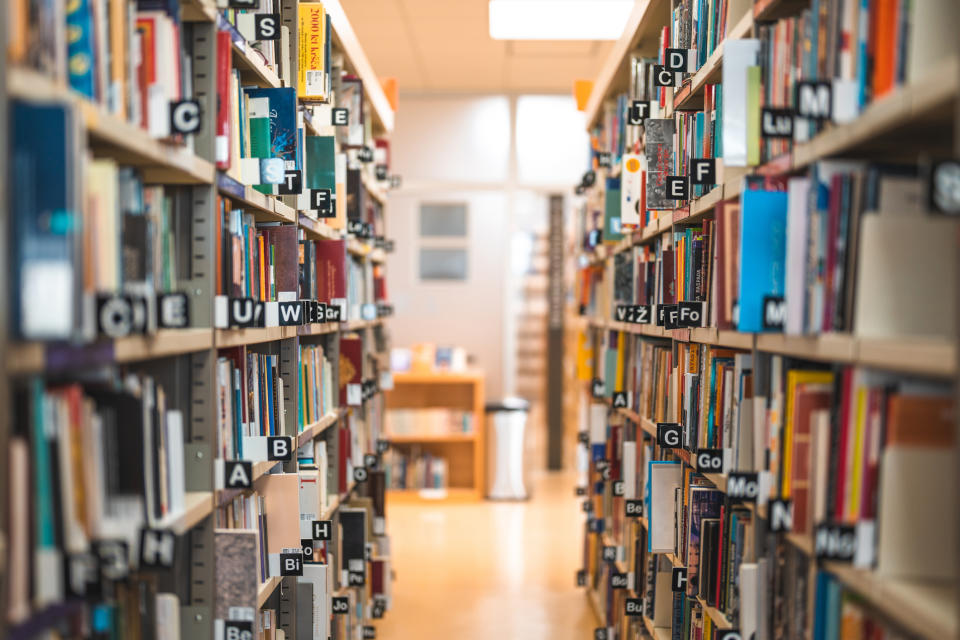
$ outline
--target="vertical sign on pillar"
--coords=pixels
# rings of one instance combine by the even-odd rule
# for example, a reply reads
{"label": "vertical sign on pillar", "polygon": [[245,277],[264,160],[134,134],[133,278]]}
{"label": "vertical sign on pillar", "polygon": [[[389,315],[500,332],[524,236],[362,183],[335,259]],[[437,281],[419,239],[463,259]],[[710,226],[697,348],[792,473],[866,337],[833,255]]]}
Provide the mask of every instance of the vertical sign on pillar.
{"label": "vertical sign on pillar", "polygon": [[564,203],[562,195],[554,194],[549,197],[548,297],[547,358],[548,379],[547,384],[548,455],[548,469],[557,470],[562,469],[563,407],[562,399],[563,389],[563,326],[564,304],[564,246],[563,213]]}

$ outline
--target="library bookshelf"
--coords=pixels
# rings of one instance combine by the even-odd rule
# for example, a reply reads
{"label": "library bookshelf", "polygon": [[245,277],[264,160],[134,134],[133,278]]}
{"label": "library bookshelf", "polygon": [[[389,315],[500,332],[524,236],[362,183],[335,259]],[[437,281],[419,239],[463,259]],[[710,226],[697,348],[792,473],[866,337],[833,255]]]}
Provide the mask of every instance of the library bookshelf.
{"label": "library bookshelf", "polygon": [[[107,333],[93,317],[78,313],[68,335],[51,338],[30,334],[9,312],[0,323],[2,360],[0,431],[0,569],[0,637],[25,639],[48,633],[67,638],[94,619],[99,634],[134,637],[129,623],[155,627],[157,640],[218,638],[226,625],[245,622],[258,637],[274,637],[278,628],[297,638],[298,607],[310,607],[330,638],[359,637],[382,603],[388,609],[389,545],[383,511],[383,472],[376,446],[383,429],[383,395],[379,388],[389,349],[387,300],[364,281],[384,277],[383,218],[388,186],[374,170],[387,159],[363,160],[359,151],[388,144],[395,114],[338,0],[273,2],[285,39],[253,42],[253,32],[242,27],[244,10],[225,9],[207,0],[173,0],[156,12],[126,12],[126,2],[113,2],[101,26],[110,26],[111,59],[121,60],[138,27],[163,23],[156,40],[136,45],[174,77],[180,97],[199,102],[199,128],[185,135],[156,134],[130,105],[140,87],[137,75],[107,61],[102,68],[129,93],[124,99],[83,91],[65,66],[45,65],[25,54],[48,45],[68,50],[59,24],[53,42],[33,42],[33,30],[1,29],[0,115],[4,128],[0,150],[4,256],[16,247],[17,219],[33,213],[16,194],[32,187],[10,176],[25,150],[13,138],[15,112],[49,108],[65,114],[73,145],[46,171],[85,194],[108,194],[89,176],[105,170],[122,179],[132,175],[141,206],[150,189],[168,199],[171,214],[140,249],[174,282],[161,285],[159,271],[150,291],[183,293],[190,311],[185,326]],[[309,207],[308,182],[285,194],[239,166],[261,158],[235,139],[253,116],[228,98],[231,80],[237,93],[287,89],[301,145],[321,138],[332,143],[317,160],[300,146],[298,158],[342,167],[331,197],[366,203],[326,219]],[[268,318],[251,327],[217,319],[216,298],[247,299],[277,305],[283,279],[293,283],[286,301],[313,301],[341,307],[341,318],[282,326]],[[330,79],[322,100],[297,94],[299,11],[319,6],[328,20],[326,63],[318,72]],[[327,541],[312,541],[309,554],[324,554],[330,581],[309,579],[314,600],[296,596],[305,579],[267,567],[276,542],[296,551],[302,567],[307,553],[299,527],[303,518],[331,523]],[[125,264],[100,261],[95,250],[72,257],[74,297],[95,306],[97,294],[140,294],[121,289],[129,276]],[[236,213],[252,237],[266,238],[271,255],[246,263],[245,291],[235,291],[224,243],[231,242],[230,213]],[[282,251],[293,256],[308,243],[341,250],[318,258],[317,268],[336,269],[344,278],[339,290],[300,289],[299,262],[273,262]],[[77,219],[110,249],[128,251],[126,235],[133,224],[125,209],[114,226],[93,201],[74,199]],[[345,99],[341,77],[358,87],[353,139],[333,127],[330,112]],[[103,501],[81,516],[66,492],[55,501],[29,479],[45,477]],[[245,446],[252,433],[288,438],[285,458],[269,460]],[[120,491],[110,478],[126,473],[125,497],[135,499],[127,528],[104,510]],[[162,565],[148,567],[142,554],[140,534],[174,542]],[[128,430],[145,430],[134,440],[90,436],[92,420],[105,432],[119,414]],[[106,485],[79,481],[77,460],[105,469]],[[249,462],[249,477],[232,488],[225,470]],[[348,585],[346,568],[360,542],[362,571]],[[23,284],[2,278],[0,294],[8,303]],[[347,598],[347,615],[330,617],[332,596]],[[24,2],[13,2],[11,17],[29,20]],[[145,599],[138,613],[128,609],[137,588]],[[107,286],[98,279],[100,266],[117,272]],[[304,483],[316,484],[315,505],[303,493]],[[63,439],[71,429],[89,439],[81,443]],[[249,396],[230,398],[238,379]],[[251,248],[236,242],[230,260]],[[113,413],[135,405],[145,413]],[[64,418],[67,405],[82,417]],[[270,245],[277,229],[287,238]],[[63,12],[40,19],[66,20]]]}
{"label": "library bookshelf", "polygon": [[440,433],[386,433],[393,450],[423,452],[447,461],[447,486],[430,488],[392,488],[388,490],[391,500],[404,501],[472,501],[481,499],[485,496],[484,417],[484,374],[479,371],[453,372],[413,372],[393,373],[393,388],[385,392],[387,409],[450,409],[468,412],[472,415],[472,429],[468,432]]}
{"label": "library bookshelf", "polygon": [[[737,317],[723,314],[750,281],[738,272],[748,251],[743,235],[724,236],[720,226],[734,219],[748,234],[760,219],[746,216],[754,191],[795,193],[805,179],[826,193],[873,193],[859,181],[863,171],[883,181],[892,164],[909,177],[912,193],[927,197],[923,176],[930,159],[956,156],[960,111],[960,49],[940,44],[938,28],[919,11],[900,14],[918,41],[884,41],[906,66],[913,56],[927,61],[923,72],[905,73],[881,90],[877,78],[866,77],[866,99],[841,122],[825,122],[785,142],[768,140],[758,125],[757,155],[744,167],[725,162],[729,139],[723,122],[730,109],[759,114],[760,103],[737,103],[737,88],[724,86],[725,75],[745,63],[725,56],[761,41],[752,63],[764,104],[795,110],[793,77],[781,79],[783,68],[842,84],[856,56],[836,67],[802,68],[778,38],[789,32],[833,56],[829,28],[849,36],[849,20],[881,4],[798,0],[695,1],[707,30],[683,27],[692,3],[681,0],[639,1],[598,76],[584,112],[592,142],[593,174],[578,187],[579,235],[573,239],[578,276],[571,324],[579,327],[577,369],[583,410],[577,421],[590,463],[580,474],[585,495],[584,566],[578,580],[597,619],[597,638],[829,637],[836,633],[893,634],[921,638],[960,638],[960,589],[952,550],[931,571],[913,550],[924,545],[955,550],[957,535],[930,536],[931,525],[917,524],[894,543],[897,520],[926,522],[906,498],[896,499],[895,476],[909,487],[929,476],[955,484],[960,442],[956,410],[957,326],[924,333],[902,325],[881,332],[858,329],[857,303],[842,320],[807,315],[791,330],[743,330]],[[624,156],[638,153],[648,182],[653,170],[648,145],[671,159],[664,175],[685,175],[692,158],[715,157],[716,181],[665,208],[649,209],[617,233],[607,223],[624,215],[620,201],[611,206],[610,191],[626,189]],[[869,230],[825,225],[831,216],[863,220],[862,212],[912,212],[915,205],[878,200],[872,203],[839,201],[825,209],[823,234],[852,252],[866,252]],[[708,45],[690,71],[675,76],[674,88],[643,84],[645,65],[662,64],[664,48],[697,49],[706,36]],[[945,408],[937,422],[938,439],[913,448],[920,418],[899,419],[898,403],[906,397]],[[659,306],[696,302],[705,319],[698,325],[670,329],[657,319]],[[854,253],[855,275],[846,274],[849,300],[857,300],[870,272],[885,266]],[[854,530],[856,554],[838,559],[828,543],[838,524]],[[862,457],[841,457],[837,448],[860,441],[868,415],[879,426]],[[798,199],[783,206],[788,219],[811,225],[813,201]],[[649,101],[651,114],[641,125],[631,125],[623,108],[632,100]],[[651,323],[623,322],[622,306],[650,305]],[[819,12],[830,23],[825,35],[802,31]],[[800,226],[784,230],[787,260],[809,260],[812,254],[790,253],[789,244]],[[680,569],[700,582],[674,591],[670,583]],[[919,455],[917,466],[899,476],[898,455]],[[759,482],[756,501],[742,495],[744,475]],[[931,215],[922,208],[906,227],[928,228]],[[666,142],[649,134],[665,120],[673,121]],[[801,273],[801,293],[826,290]],[[872,293],[895,298],[905,293],[888,284]],[[952,282],[957,266],[948,258],[939,273]],[[853,504],[853,485],[870,493],[869,501]],[[927,4],[944,20],[953,3]],[[870,397],[874,408],[857,415],[857,401]],[[724,282],[723,260],[732,260],[733,280]],[[668,443],[670,427],[679,426],[678,445]],[[957,226],[947,224],[939,230],[956,240]],[[953,505],[938,518],[957,520]],[[700,456],[716,448],[724,461]],[[838,183],[821,176],[836,169]],[[663,486],[679,488],[663,499]],[[627,514],[627,501],[643,503]],[[612,586],[621,573],[627,586]],[[861,38],[882,39],[882,30]],[[810,297],[799,307],[809,315]]]}

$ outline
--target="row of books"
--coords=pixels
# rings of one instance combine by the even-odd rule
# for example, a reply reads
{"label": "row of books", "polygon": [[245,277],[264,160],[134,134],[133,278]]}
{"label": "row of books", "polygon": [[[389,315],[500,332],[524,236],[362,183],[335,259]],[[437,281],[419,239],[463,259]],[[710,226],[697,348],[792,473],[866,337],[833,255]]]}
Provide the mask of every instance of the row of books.
{"label": "row of books", "polygon": [[[355,638],[364,617],[364,608],[378,606],[384,611],[390,606],[389,541],[385,534],[385,473],[372,468],[360,494],[347,497],[331,520],[325,520],[327,508],[317,489],[317,470],[305,465],[296,473],[270,473],[257,480],[255,494],[239,496],[217,510],[214,542],[217,583],[216,618],[229,622],[241,611],[258,612],[258,593],[270,578],[282,578],[281,556],[298,549],[302,554],[301,574],[293,579],[296,587],[288,598],[295,602],[294,608],[285,607],[284,630],[291,637]],[[334,595],[349,588],[353,601],[348,611],[332,609]],[[269,599],[262,611],[267,615],[276,617],[280,606],[271,606]]]}
{"label": "row of books", "polygon": [[[628,548],[637,540],[633,557],[620,557],[635,575],[633,588],[644,599],[643,576],[651,571],[642,554],[662,554],[668,558],[663,591],[652,577],[645,591],[670,594],[671,565],[686,568],[685,596],[670,595],[669,615],[654,605],[645,611],[657,626],[671,627],[684,638],[700,637],[688,630],[713,624],[701,613],[706,606],[720,611],[741,630],[776,623],[781,608],[757,593],[786,594],[783,584],[811,584],[809,552],[844,561],[887,579],[938,582],[955,580],[955,568],[930,549],[942,549],[952,534],[937,526],[944,507],[915,500],[945,484],[953,464],[955,402],[949,386],[860,368],[814,365],[789,358],[714,348],[693,343],[668,343],[622,334],[604,339],[597,359],[620,361],[603,385],[606,394],[625,393],[632,410],[610,414],[611,399],[590,406],[586,483],[592,510],[584,562],[597,588],[603,587],[601,547],[612,544]],[[828,597],[819,584],[816,593],[796,585],[796,598],[824,599],[825,612],[810,620],[802,603],[783,619],[783,624],[797,616],[801,625],[823,625],[837,633],[836,593]],[[843,558],[825,551],[830,527],[849,527],[850,547]],[[795,577],[783,581],[781,555],[799,552]],[[753,496],[738,492],[735,473],[744,473],[756,483]],[[627,502],[642,500],[642,521],[625,512]],[[773,511],[789,501],[787,526]],[[771,529],[793,535],[792,540],[767,533]],[[676,424],[674,440],[660,432]],[[611,485],[621,482],[622,494],[615,494]],[[769,555],[767,567],[754,564]],[[746,602],[745,584],[753,589]]]}
{"label": "row of books", "polygon": [[[35,380],[16,394],[14,407],[17,420],[5,458],[5,486],[10,488],[9,566],[7,574],[11,596],[6,618],[14,624],[28,617],[31,611],[74,597],[89,597],[95,608],[103,605],[106,616],[137,615],[129,607],[139,607],[135,589],[112,601],[101,589],[96,562],[113,563],[115,574],[105,567],[104,575],[126,577],[137,565],[141,528],[163,528],[185,511],[184,420],[183,408],[174,406],[173,397],[151,376],[131,372],[99,381],[56,384]],[[156,590],[143,594],[152,609]]]}
{"label": "row of books", "polygon": [[[587,265],[581,275],[579,296],[584,313],[598,312],[617,320],[622,304],[668,305],[698,301],[701,318],[693,326],[710,326],[747,332],[784,331],[789,334],[810,334],[842,330],[863,336],[950,336],[953,330],[952,260],[957,251],[947,239],[950,223],[923,215],[923,181],[914,167],[831,160],[814,163],[805,175],[787,178],[750,178],[739,199],[718,204],[713,217],[687,226],[616,254],[608,275],[599,267]],[[880,293],[890,287],[903,293],[905,299],[896,300]],[[943,278],[932,282],[924,274],[939,273]],[[660,324],[654,308],[650,322]]]}
{"label": "row of books", "polygon": [[392,489],[441,489],[448,487],[448,459],[429,452],[423,451],[416,447],[406,450],[398,449],[394,446],[385,458],[384,463],[387,474],[388,487]]}
{"label": "row of books", "polygon": [[336,410],[335,388],[332,365],[322,344],[309,345],[300,343],[299,348],[299,377],[300,400],[298,430],[302,431],[305,427],[318,421]]}
{"label": "row of books", "polygon": [[386,412],[386,431],[393,435],[414,435],[472,433],[474,429],[473,421],[474,417],[474,412],[445,408],[409,409],[392,408]]}
{"label": "row of books", "polygon": [[[956,7],[950,2],[917,3],[849,0],[819,0],[797,14],[757,27],[757,39],[725,39],[731,28],[752,8],[749,3],[714,0],[685,0],[673,6],[670,23],[661,29],[657,58],[630,60],[631,86],[627,92],[608,99],[591,139],[591,169],[599,168],[599,153],[611,153],[615,164],[625,154],[638,152],[646,123],[633,122],[628,114],[634,100],[650,101],[649,118],[660,118],[673,104],[673,97],[724,40],[723,63],[724,109],[718,110],[717,127],[726,141],[717,155],[726,166],[753,166],[777,158],[790,150],[791,141],[804,141],[823,128],[823,121],[847,122],[898,87],[921,80],[934,69],[942,51],[948,49],[950,31],[942,22],[956,16]],[[761,130],[761,108],[793,109],[798,117],[780,137]],[[674,88],[655,85],[652,66],[676,63],[667,59],[667,49],[684,51],[687,66],[673,75]],[[799,82],[824,82],[831,96],[821,108],[799,103],[797,89]]]}

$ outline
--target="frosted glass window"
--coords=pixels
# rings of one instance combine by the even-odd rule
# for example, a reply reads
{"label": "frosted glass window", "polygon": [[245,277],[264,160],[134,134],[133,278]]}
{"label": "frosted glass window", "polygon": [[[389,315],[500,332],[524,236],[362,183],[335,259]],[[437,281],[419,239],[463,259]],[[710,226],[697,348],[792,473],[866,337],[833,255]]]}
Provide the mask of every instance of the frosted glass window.
{"label": "frosted glass window", "polygon": [[517,98],[515,131],[516,135],[518,178],[521,184],[560,185],[566,187],[577,182],[587,168],[588,137],[586,132],[583,114],[577,111],[575,100],[570,96],[524,95]]}
{"label": "frosted glass window", "polygon": [[421,280],[467,280],[467,250],[463,248],[420,248],[419,274]]}
{"label": "frosted glass window", "polygon": [[425,203],[420,206],[420,237],[467,237],[467,214],[466,205],[462,203]]}

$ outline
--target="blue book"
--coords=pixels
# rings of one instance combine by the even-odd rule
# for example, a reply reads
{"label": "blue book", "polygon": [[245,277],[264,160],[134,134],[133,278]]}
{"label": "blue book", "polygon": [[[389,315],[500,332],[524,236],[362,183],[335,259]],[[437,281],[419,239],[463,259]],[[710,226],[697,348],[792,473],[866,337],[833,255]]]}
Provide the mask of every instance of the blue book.
{"label": "blue book", "polygon": [[841,605],[842,589],[838,581],[830,574],[826,591],[825,616],[825,630],[824,640],[840,640],[841,612]]}
{"label": "blue book", "polygon": [[296,89],[289,87],[282,88],[246,88],[245,92],[250,99],[268,97],[270,108],[270,157],[283,159],[286,170],[300,170],[300,166],[297,142],[299,138],[297,126],[297,102]]}
{"label": "blue book", "polygon": [[95,86],[94,71],[95,63],[93,43],[93,23],[90,0],[75,0],[66,3],[67,43],[67,68],[70,87],[91,99],[95,99]]}
{"label": "blue book", "polygon": [[825,640],[826,636],[826,625],[827,591],[832,577],[827,571],[818,571],[816,575],[815,584],[815,595],[813,629],[813,640]]}
{"label": "blue book", "polygon": [[764,332],[763,314],[764,300],[767,296],[783,297],[785,289],[787,192],[747,189],[742,196],[740,234],[740,257],[738,330],[742,332]]}
{"label": "blue book", "polygon": [[622,239],[623,235],[621,231],[621,216],[620,211],[621,205],[620,182],[620,178],[607,178],[606,183],[604,220],[603,235],[604,242],[616,242]]}
{"label": "blue book", "polygon": [[268,407],[269,435],[273,436],[277,435],[277,431],[275,421],[275,398],[273,390],[274,388],[274,372],[273,368],[274,358],[275,357],[271,356],[267,358],[266,368],[267,380],[267,387],[266,391],[268,400]]}
{"label": "blue book", "polygon": [[17,186],[7,193],[11,222],[10,261],[13,334],[21,338],[37,340],[70,339],[78,323],[79,303],[77,294],[82,288],[74,261],[80,253],[80,211],[74,195],[76,191],[75,176],[71,164],[76,159],[74,113],[64,105],[32,103],[13,101],[10,106],[9,122],[10,148],[10,183]]}
{"label": "blue book", "polygon": [[241,374],[239,369],[233,368],[234,396],[234,412],[235,446],[237,459],[243,459],[243,429],[242,418],[243,402],[240,378]]}

